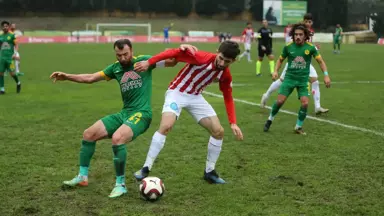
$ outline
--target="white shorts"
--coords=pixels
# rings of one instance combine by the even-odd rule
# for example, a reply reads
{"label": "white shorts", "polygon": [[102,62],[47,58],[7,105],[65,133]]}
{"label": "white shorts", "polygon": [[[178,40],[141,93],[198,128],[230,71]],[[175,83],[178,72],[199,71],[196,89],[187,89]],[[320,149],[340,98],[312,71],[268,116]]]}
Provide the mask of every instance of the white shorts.
{"label": "white shorts", "polygon": [[186,93],[182,93],[177,90],[167,90],[165,94],[165,101],[163,107],[162,113],[166,112],[170,112],[175,113],[178,119],[180,115],[183,108],[187,110],[197,122],[204,118],[208,117],[217,116],[217,115],[213,108],[205,99],[201,94],[197,95],[188,94]]}
{"label": "white shorts", "polygon": [[247,50],[251,50],[251,43],[244,43],[244,49]]}
{"label": "white shorts", "polygon": [[[309,77],[317,78],[318,76],[316,71],[312,64],[310,66],[310,73]],[[285,76],[288,66],[288,62],[285,66],[283,71],[280,77],[281,80],[283,80]]]}

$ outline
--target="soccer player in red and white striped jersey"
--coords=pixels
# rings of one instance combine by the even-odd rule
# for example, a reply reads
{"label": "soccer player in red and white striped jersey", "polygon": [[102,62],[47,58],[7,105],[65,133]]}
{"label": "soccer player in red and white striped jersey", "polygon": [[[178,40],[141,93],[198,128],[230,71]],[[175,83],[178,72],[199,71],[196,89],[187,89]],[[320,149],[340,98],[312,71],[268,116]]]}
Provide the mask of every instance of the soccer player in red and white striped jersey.
{"label": "soccer player in red and white striped jersey", "polygon": [[234,102],[232,95],[232,77],[228,66],[233,63],[240,52],[238,43],[231,41],[224,41],[220,46],[217,54],[201,51],[194,53],[184,51],[181,49],[171,49],[154,56],[148,60],[136,64],[135,71],[145,71],[149,66],[166,59],[174,59],[178,62],[183,62],[187,63],[169,85],[165,98],[163,109],[162,119],[158,131],[154,133],[146,161],[142,169],[135,173],[136,179],[140,180],[148,176],[154,162],[164,145],[167,135],[170,131],[181,113],[182,109],[186,109],[199,124],[210,132],[210,137],[208,145],[208,152],[204,174],[204,179],[211,183],[222,184],[226,182],[216,173],[215,165],[221,151],[221,147],[223,142],[224,130],[212,106],[206,101],[201,93],[205,87],[213,82],[218,82],[223,95],[228,118],[233,132],[239,140],[243,139],[242,133],[236,122],[236,118]]}
{"label": "soccer player in red and white striped jersey", "polygon": [[247,27],[243,30],[242,35],[242,40],[244,43],[244,52],[239,56],[239,60],[246,55],[248,58],[248,62],[251,62],[251,45],[254,39],[254,31],[252,27],[252,23],[251,22],[247,22]]}
{"label": "soccer player in red and white striped jersey", "polygon": [[292,26],[289,22],[288,25],[284,28],[284,32],[285,42],[288,43],[292,41],[292,39],[290,35],[289,34],[291,30]]}

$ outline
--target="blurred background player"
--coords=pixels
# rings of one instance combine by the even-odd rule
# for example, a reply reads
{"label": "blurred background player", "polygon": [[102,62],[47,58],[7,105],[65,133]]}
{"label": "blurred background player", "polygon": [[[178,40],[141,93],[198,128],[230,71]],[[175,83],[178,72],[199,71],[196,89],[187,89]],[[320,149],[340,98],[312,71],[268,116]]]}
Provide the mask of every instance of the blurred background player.
{"label": "blurred background player", "polygon": [[[310,79],[309,79],[311,84],[315,107],[315,113],[318,114],[326,113],[330,110],[328,109],[322,108],[320,102],[320,88],[318,80],[318,76],[316,71],[312,64],[310,66]],[[280,79],[278,79],[271,84],[269,88],[265,94],[263,94],[261,101],[261,108],[264,108],[271,94],[279,89],[284,79],[288,66],[288,64],[286,64],[284,69],[280,77]],[[312,14],[308,13],[303,16],[303,21],[310,32],[310,36],[308,40],[312,43],[314,32],[313,27],[312,29],[313,21]],[[318,49],[318,46],[315,47]]]}
{"label": "blurred background player", "polygon": [[[336,30],[334,35],[334,39],[333,43],[334,53],[340,54],[340,46],[341,46],[343,30],[341,26],[339,25],[341,24],[337,24],[336,26]],[[339,50],[336,50],[336,46],[337,44],[337,49]]]}
{"label": "blurred background player", "polygon": [[284,32],[285,42],[288,43],[292,41],[292,39],[290,35],[289,36],[292,26],[289,22],[288,25],[284,28]]}
{"label": "blurred background player", "polygon": [[164,42],[165,43],[170,43],[169,32],[169,30],[173,27],[173,23],[170,24],[170,25],[163,28]]}
{"label": "blurred background player", "polygon": [[275,64],[274,61],[274,57],[272,53],[272,36],[273,32],[271,28],[268,28],[268,22],[265,18],[262,22],[263,27],[260,28],[257,33],[258,33],[258,60],[256,64],[256,75],[259,76],[261,75],[261,66],[264,56],[264,55],[268,56],[270,68],[271,75],[274,71]]}
{"label": "blurred background player", "polygon": [[245,29],[243,30],[242,35],[242,39],[244,43],[244,49],[245,49],[243,53],[239,56],[239,60],[246,55],[248,58],[248,62],[252,62],[251,57],[250,51],[251,49],[251,44],[253,41],[254,37],[254,33],[251,22],[247,22],[247,25]]}
{"label": "blurred background player", "polygon": [[14,69],[12,66],[12,62],[14,58],[15,54],[15,49],[17,52],[17,49],[16,38],[14,34],[10,32],[10,23],[7,21],[3,21],[1,24],[3,30],[3,34],[0,35],[0,95],[5,94],[4,79],[4,72],[9,71],[11,76],[15,81],[17,85],[17,93],[20,93],[21,89],[21,84],[19,80],[14,71]]}
{"label": "blurred background player", "polygon": [[[25,74],[21,72],[20,71],[20,55],[17,49],[16,51],[15,49],[13,59],[11,66],[11,70],[13,69],[17,76],[21,76]],[[16,29],[16,25],[15,23],[11,23],[10,28],[10,32],[14,34],[16,38],[22,35],[20,31]]]}

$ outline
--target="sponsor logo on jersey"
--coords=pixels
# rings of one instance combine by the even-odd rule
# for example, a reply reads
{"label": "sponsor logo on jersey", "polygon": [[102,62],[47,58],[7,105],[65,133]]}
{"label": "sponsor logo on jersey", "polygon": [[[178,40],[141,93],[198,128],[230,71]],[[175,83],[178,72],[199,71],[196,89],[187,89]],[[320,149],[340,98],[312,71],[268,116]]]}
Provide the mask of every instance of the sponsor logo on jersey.
{"label": "sponsor logo on jersey", "polygon": [[309,55],[310,53],[310,51],[309,50],[305,50],[305,55]]}
{"label": "sponsor logo on jersey", "polygon": [[120,82],[122,92],[125,92],[132,89],[140,88],[142,85],[142,80],[140,75],[133,71],[127,71],[129,72],[125,72]]}
{"label": "sponsor logo on jersey", "polygon": [[307,65],[306,61],[305,60],[302,56],[298,56],[292,61],[291,66],[291,68],[296,69],[305,69]]}

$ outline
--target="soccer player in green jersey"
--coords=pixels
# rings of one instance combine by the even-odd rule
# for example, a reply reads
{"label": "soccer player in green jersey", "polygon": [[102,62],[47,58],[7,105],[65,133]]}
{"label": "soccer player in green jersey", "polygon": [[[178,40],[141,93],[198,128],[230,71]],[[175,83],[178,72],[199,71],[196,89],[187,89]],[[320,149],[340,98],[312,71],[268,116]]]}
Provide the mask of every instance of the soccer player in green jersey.
{"label": "soccer player in green jersey", "polygon": [[17,93],[20,93],[21,89],[21,84],[19,80],[14,71],[15,67],[12,66],[13,59],[16,57],[14,55],[16,51],[17,53],[17,44],[15,34],[9,31],[10,25],[10,23],[4,20],[1,24],[3,30],[3,34],[0,35],[0,95],[5,94],[4,81],[4,74],[6,71],[10,71],[10,74],[17,84]]}
{"label": "soccer player in green jersey", "polygon": [[98,81],[115,79],[119,83],[124,106],[120,112],[106,116],[84,131],[80,152],[80,167],[79,174],[71,180],[62,183],[69,186],[88,186],[88,171],[91,159],[95,150],[96,141],[106,138],[112,138],[112,148],[114,155],[113,161],[116,173],[116,184],[109,197],[114,198],[120,196],[128,192],[125,186],[125,168],[127,152],[126,151],[126,143],[132,141],[148,129],[152,119],[151,101],[152,87],[152,71],[154,67],[165,66],[174,66],[177,62],[170,60],[166,60],[158,63],[144,72],[138,73],[134,72],[134,64],[137,62],[147,60],[151,57],[147,55],[135,57],[133,56],[132,45],[128,39],[122,39],[114,42],[114,48],[116,55],[118,61],[110,65],[103,70],[92,74],[69,74],[62,72],[55,72],[49,77],[55,81],[53,82],[66,80],[79,83],[93,83]]}
{"label": "soccer player in green jersey", "polygon": [[328,74],[326,65],[320,54],[315,46],[307,41],[310,36],[310,31],[305,25],[300,23],[301,24],[295,24],[291,30],[290,34],[292,37],[293,42],[287,44],[283,49],[281,56],[277,62],[273,76],[274,80],[278,78],[278,72],[284,60],[288,57],[288,68],[286,72],[285,78],[280,88],[278,97],[272,108],[270,115],[264,127],[264,132],[268,131],[276,115],[294,89],[297,89],[298,94],[301,104],[295,129],[295,133],[306,135],[302,128],[304,121],[306,117],[310,94],[309,90],[308,81],[310,72],[311,58],[313,57],[316,59],[324,73],[324,82],[327,88],[329,88],[331,82]]}
{"label": "soccer player in green jersey", "polygon": [[[336,32],[335,30],[333,45],[334,49],[334,53],[340,54],[340,46],[341,46],[343,30],[341,26],[339,25],[341,24],[337,24],[336,27]],[[336,48],[337,45],[337,50]]]}

